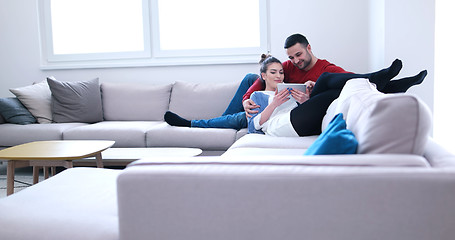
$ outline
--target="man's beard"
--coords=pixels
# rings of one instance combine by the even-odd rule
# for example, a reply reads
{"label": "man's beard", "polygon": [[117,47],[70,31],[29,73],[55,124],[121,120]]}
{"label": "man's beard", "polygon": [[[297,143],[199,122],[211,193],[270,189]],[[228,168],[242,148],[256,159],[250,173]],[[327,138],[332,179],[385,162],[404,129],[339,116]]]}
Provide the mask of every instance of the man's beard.
{"label": "man's beard", "polygon": [[304,58],[303,65],[301,68],[299,65],[297,65],[295,66],[301,70],[304,70],[306,68],[310,65],[312,61],[312,57],[307,50],[306,53],[308,57],[309,58],[305,59]]}

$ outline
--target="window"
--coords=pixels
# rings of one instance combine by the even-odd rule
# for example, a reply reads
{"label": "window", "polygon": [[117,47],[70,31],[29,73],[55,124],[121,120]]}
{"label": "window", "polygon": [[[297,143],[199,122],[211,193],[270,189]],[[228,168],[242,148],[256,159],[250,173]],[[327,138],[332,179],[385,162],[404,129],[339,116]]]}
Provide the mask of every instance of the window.
{"label": "window", "polygon": [[267,0],[104,0],[39,0],[42,65],[43,69],[131,66],[143,66],[222,63],[243,63],[256,62],[260,54],[268,51],[267,20]]}
{"label": "window", "polygon": [[440,143],[448,149],[454,152],[453,137],[455,134],[455,129],[452,117],[453,105],[453,92],[455,88],[455,82],[453,78],[453,73],[451,72],[453,55],[455,54],[455,47],[453,44],[455,37],[450,29],[453,29],[452,24],[455,20],[453,12],[455,9],[455,2],[439,0],[435,2],[435,23],[435,63],[434,104],[434,139]]}

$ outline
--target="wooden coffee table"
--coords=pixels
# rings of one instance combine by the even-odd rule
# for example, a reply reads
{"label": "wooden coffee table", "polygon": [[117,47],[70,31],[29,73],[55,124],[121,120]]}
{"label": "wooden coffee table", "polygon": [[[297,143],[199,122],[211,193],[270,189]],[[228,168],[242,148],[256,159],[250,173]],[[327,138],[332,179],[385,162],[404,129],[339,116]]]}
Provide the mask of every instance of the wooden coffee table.
{"label": "wooden coffee table", "polygon": [[68,168],[74,167],[72,160],[96,156],[97,167],[103,167],[102,157],[101,152],[111,147],[116,142],[114,141],[82,140],[63,140],[61,141],[39,141],[27,143],[0,150],[0,159],[7,159],[7,195],[14,193],[14,182],[15,168],[33,166],[33,181],[34,183],[38,182],[39,167],[44,167],[45,171],[45,179],[47,176],[47,167],[51,167],[62,166]]}

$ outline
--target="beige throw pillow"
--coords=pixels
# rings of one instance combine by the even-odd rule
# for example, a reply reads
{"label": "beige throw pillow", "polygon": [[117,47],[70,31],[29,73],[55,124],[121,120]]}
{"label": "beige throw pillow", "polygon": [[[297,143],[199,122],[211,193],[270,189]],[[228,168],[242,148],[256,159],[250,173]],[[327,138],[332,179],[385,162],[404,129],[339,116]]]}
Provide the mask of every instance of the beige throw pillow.
{"label": "beige throw pillow", "polygon": [[236,91],[239,85],[239,82],[229,83],[194,83],[182,82],[176,81],[172,89],[169,110],[179,114],[181,116],[190,120],[197,119],[206,119],[221,116],[230,102]]}
{"label": "beige throw pillow", "polygon": [[10,90],[32,114],[36,118],[39,123],[52,123],[51,96],[51,91],[46,81],[24,87],[10,89]]}

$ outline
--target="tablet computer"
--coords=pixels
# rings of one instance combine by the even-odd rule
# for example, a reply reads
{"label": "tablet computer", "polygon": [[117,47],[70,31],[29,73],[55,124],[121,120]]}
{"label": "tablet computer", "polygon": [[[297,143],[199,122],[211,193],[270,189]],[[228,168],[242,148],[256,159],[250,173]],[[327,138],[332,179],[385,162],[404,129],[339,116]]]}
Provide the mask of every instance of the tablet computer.
{"label": "tablet computer", "polygon": [[279,92],[284,89],[295,89],[299,90],[303,92],[306,92],[306,84],[302,84],[288,83],[278,83],[277,86],[278,93]]}

